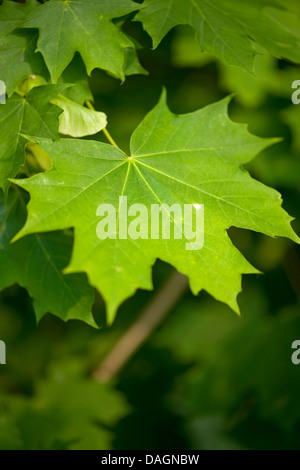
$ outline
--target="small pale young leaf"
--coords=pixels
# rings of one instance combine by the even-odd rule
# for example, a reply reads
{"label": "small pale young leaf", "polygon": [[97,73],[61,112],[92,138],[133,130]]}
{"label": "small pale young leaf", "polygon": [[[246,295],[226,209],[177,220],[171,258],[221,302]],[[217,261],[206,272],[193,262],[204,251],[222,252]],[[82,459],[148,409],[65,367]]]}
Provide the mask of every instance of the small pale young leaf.
{"label": "small pale young leaf", "polygon": [[[262,139],[248,133],[245,125],[233,123],[228,116],[227,110],[229,98],[189,114],[175,115],[167,108],[165,93],[159,103],[145,118],[133,134],[131,141],[131,157],[127,157],[121,150],[110,145],[99,142],[70,139],[63,139],[53,142],[48,139],[35,139],[49,155],[53,163],[53,169],[42,174],[14,182],[30,193],[31,199],[28,205],[28,219],[25,226],[15,239],[37,232],[75,228],[75,240],[71,262],[65,272],[86,272],[92,285],[98,289],[106,301],[109,321],[112,321],[119,305],[139,288],[152,289],[151,268],[158,257],[189,277],[192,293],[197,294],[202,288],[238,312],[237,295],[241,289],[241,274],[258,272],[233,245],[226,231],[232,226],[261,232],[273,237],[278,236],[288,237],[299,243],[299,239],[290,226],[291,217],[281,208],[281,197],[278,192],[253,179],[241,166],[277,139]],[[98,238],[96,230],[100,218],[96,214],[100,204],[111,204],[118,209],[120,195],[127,196],[128,207],[137,203],[143,204],[148,210],[148,228],[151,223],[151,204],[179,204],[204,205],[204,246],[199,250],[186,250],[186,239],[166,239]],[[168,216],[172,233],[174,233],[174,219]]]}
{"label": "small pale young leaf", "polygon": [[37,75],[31,75],[26,79],[21,82],[18,86],[15,91],[18,94],[22,96],[27,96],[28,94],[33,88],[42,86],[47,85],[47,82],[44,77]]}
{"label": "small pale young leaf", "polygon": [[144,28],[152,36],[154,48],[158,45],[162,39],[174,26],[187,24],[193,27],[202,50],[213,54],[228,65],[238,66],[253,73],[253,65],[256,52],[253,46],[253,41],[266,49],[276,57],[280,58],[284,57],[298,63],[300,62],[300,21],[284,1],[284,7],[277,2],[262,0],[184,0],[146,0],[143,4],[135,19],[143,22]]}
{"label": "small pale young leaf", "polygon": [[17,283],[27,289],[33,299],[35,312],[38,320],[48,312],[53,313],[65,321],[72,319],[79,319],[91,325],[96,327],[91,311],[94,299],[93,290],[89,285],[85,274],[76,274],[66,275],[62,274],[63,268],[68,264],[71,254],[73,241],[71,236],[60,232],[53,232],[45,234],[36,234],[28,236],[13,245],[9,242],[20,229],[26,220],[26,206],[19,191],[10,190],[6,206],[3,199],[0,195],[0,290]]}
{"label": "small pale young leaf", "polygon": [[51,102],[59,107],[63,110],[59,117],[59,132],[62,134],[74,137],[81,137],[96,134],[107,126],[107,118],[105,114],[97,111],[91,110],[61,95],[51,101]]}

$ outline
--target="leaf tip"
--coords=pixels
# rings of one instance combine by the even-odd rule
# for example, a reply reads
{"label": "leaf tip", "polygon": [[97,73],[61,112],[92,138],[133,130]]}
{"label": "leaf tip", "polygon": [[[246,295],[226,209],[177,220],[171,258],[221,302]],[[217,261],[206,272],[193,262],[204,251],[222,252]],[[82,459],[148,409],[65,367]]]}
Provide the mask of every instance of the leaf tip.
{"label": "leaf tip", "polygon": [[21,229],[10,241],[10,242],[8,243],[13,244],[18,241],[22,238],[23,238],[25,234],[23,234],[23,230]]}

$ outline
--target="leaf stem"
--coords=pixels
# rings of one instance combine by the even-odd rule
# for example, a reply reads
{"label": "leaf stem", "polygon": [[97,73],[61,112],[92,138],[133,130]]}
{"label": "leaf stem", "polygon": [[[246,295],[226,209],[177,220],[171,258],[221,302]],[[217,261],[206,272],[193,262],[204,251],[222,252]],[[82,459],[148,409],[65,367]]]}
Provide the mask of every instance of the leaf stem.
{"label": "leaf stem", "polygon": [[[111,144],[117,148],[119,148],[118,146],[108,131],[107,128],[102,129],[102,130],[105,135],[107,139]],[[89,100],[86,100],[86,104],[88,108],[94,111],[96,110]]]}
{"label": "leaf stem", "polygon": [[103,132],[110,143],[117,148],[119,148],[115,141],[114,140],[111,136],[107,129],[105,128],[104,127]]}

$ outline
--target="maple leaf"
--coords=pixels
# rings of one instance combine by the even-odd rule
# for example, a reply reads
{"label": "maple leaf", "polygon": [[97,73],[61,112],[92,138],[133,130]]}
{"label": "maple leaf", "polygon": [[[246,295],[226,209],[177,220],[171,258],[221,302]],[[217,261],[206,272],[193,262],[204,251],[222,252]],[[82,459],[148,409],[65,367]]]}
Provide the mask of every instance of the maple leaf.
{"label": "maple leaf", "polygon": [[42,75],[46,77],[49,76],[41,54],[35,52],[38,34],[31,31],[18,30],[3,38],[0,37],[0,53],[1,75],[0,79],[5,83],[8,96],[11,96],[18,84],[29,76],[32,75]]}
{"label": "maple leaf", "polygon": [[[152,36],[154,48],[158,45],[164,36],[176,25],[187,24],[193,27],[196,33],[196,37],[203,51],[212,53],[228,65],[238,66],[253,73],[253,65],[256,52],[253,46],[253,41],[266,49],[276,57],[289,59],[296,62],[300,62],[300,47],[299,22],[290,10],[285,10],[279,3],[261,0],[209,0],[146,0],[143,4],[135,19],[143,22],[144,28]],[[297,21],[297,25],[293,24]]]}
{"label": "maple leaf", "polygon": [[44,358],[43,366],[47,371],[34,381],[34,394],[31,396],[6,392],[4,386],[0,398],[1,417],[0,436],[0,450],[23,450],[27,449],[36,450],[99,450],[112,448],[112,443],[114,436],[111,429],[115,427],[120,420],[129,413],[130,409],[122,393],[116,390],[112,384],[104,383],[98,383],[87,376],[86,371],[82,365],[78,363],[78,359],[66,359],[62,353],[58,359],[56,354],[56,363],[46,367]]}
{"label": "maple leaf", "polygon": [[71,236],[60,232],[53,232],[45,234],[36,234],[28,236],[14,244],[10,244],[11,239],[20,230],[26,219],[26,208],[25,203],[19,191],[10,191],[6,206],[1,195],[0,200],[0,290],[17,283],[26,288],[33,299],[36,316],[39,321],[45,313],[50,312],[58,316],[65,321],[71,319],[80,319],[91,325],[96,326],[91,312],[91,308],[94,300],[93,290],[89,285],[85,274],[79,274],[63,275],[61,271],[68,264],[71,254],[73,241]]}
{"label": "maple leaf", "polygon": [[56,82],[63,71],[71,61],[76,51],[80,53],[84,61],[89,75],[95,67],[104,69],[119,78],[124,79],[124,49],[129,48],[134,48],[133,42],[114,25],[112,20],[132,12],[138,9],[138,5],[130,0],[120,0],[116,3],[103,0],[91,0],[87,3],[74,0],[50,0],[32,12],[24,23],[22,27],[33,28],[38,28],[40,32],[38,43],[38,49],[43,55],[53,81]]}
{"label": "maple leaf", "polygon": [[88,100],[93,102],[94,99],[89,86],[88,79],[86,74],[86,70],[83,62],[79,54],[75,54],[74,58],[69,65],[64,71],[60,78],[58,83],[64,83],[72,85],[63,92],[63,95],[73,101],[78,103],[82,105]]}
{"label": "maple leaf", "polygon": [[[49,155],[53,163],[53,169],[27,179],[13,181],[30,193],[31,199],[28,205],[28,219],[25,226],[14,239],[37,232],[75,228],[75,240],[71,262],[64,272],[86,272],[92,285],[100,291],[107,304],[109,322],[113,319],[118,306],[138,288],[152,289],[151,268],[158,257],[189,277],[191,290],[195,295],[203,288],[216,298],[226,303],[238,312],[237,295],[241,289],[241,273],[258,273],[233,245],[225,230],[233,226],[253,230],[272,236],[284,236],[300,242],[290,225],[291,217],[281,208],[281,197],[278,192],[253,179],[241,166],[264,148],[277,140],[259,138],[248,133],[244,125],[233,123],[227,115],[228,98],[193,113],[178,116],[169,111],[164,94],[158,104],[145,118],[133,134],[131,141],[131,157],[127,156],[119,149],[104,143],[72,139],[64,139],[53,142],[48,139],[35,139]],[[97,239],[96,230],[99,219],[96,214],[99,204],[107,203],[117,207],[121,195],[127,196],[128,204],[141,203],[149,207],[153,204],[204,204],[205,215],[204,244],[202,250],[185,250],[185,240],[179,239]]]}
{"label": "maple leaf", "polygon": [[20,135],[21,133],[37,135],[54,139],[58,137],[58,118],[62,110],[49,102],[68,87],[65,83],[58,85],[48,85],[33,88],[25,97],[15,94],[8,100],[6,104],[0,106],[0,187],[6,193],[10,183],[7,178],[16,176],[25,159],[25,150],[26,140]]}
{"label": "maple leaf", "polygon": [[19,83],[30,75],[35,74],[39,74],[48,75],[41,53],[35,53],[36,46],[36,42],[38,35],[36,32],[19,30],[30,13],[40,5],[36,0],[29,0],[24,4],[14,2],[5,0],[0,7],[0,62],[1,66],[0,79],[5,82],[7,94],[11,95]]}
{"label": "maple leaf", "polygon": [[148,75],[148,72],[143,67],[140,63],[137,54],[136,50],[132,48],[128,48],[124,50],[125,56],[123,70],[124,68],[124,74],[127,76],[139,74],[142,75]]}
{"label": "maple leaf", "polygon": [[37,0],[27,0],[25,4],[22,4],[7,0],[4,0],[0,8],[0,36],[3,37],[9,34],[17,28],[21,27],[26,18],[34,9],[40,5]]}

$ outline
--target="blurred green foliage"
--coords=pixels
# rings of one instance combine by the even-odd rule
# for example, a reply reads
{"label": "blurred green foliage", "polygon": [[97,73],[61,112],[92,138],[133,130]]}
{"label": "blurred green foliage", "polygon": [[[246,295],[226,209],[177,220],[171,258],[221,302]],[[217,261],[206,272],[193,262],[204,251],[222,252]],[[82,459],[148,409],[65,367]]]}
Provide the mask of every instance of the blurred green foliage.
{"label": "blurred green foliage", "polygon": [[[111,384],[97,384],[91,377],[91,373],[137,316],[152,294],[148,292],[139,292],[122,306],[115,324],[109,328],[105,326],[103,301],[98,297],[94,310],[95,320],[104,326],[98,331],[77,321],[65,323],[48,314],[36,327],[31,300],[23,289],[15,286],[4,291],[0,298],[0,336],[7,344],[7,365],[0,366],[0,449],[241,449],[300,449],[300,367],[291,363],[291,343],[300,337],[300,250],[287,240],[276,240],[232,228],[229,233],[235,244],[264,275],[249,276],[243,280],[243,292],[240,297],[242,316],[238,317],[226,307],[203,293],[195,299],[188,292],[167,319]],[[230,107],[230,115],[233,120],[248,123],[251,132],[264,137],[282,137],[283,141],[260,154],[247,168],[260,181],[277,188],[283,194],[284,206],[295,218],[294,227],[299,234],[300,226],[300,156],[299,133],[300,108],[291,104],[292,82],[300,77],[300,67],[284,61],[277,61],[262,50],[256,61],[256,78],[234,67],[226,67],[207,54],[201,54],[189,27],[179,27],[170,32],[154,52],[149,47],[149,38],[138,23],[128,23],[123,27],[142,47],[139,51],[140,62],[150,75],[129,76],[123,84],[103,72],[94,71],[90,81],[96,109],[107,113],[109,130],[122,149],[128,150],[129,136],[144,115],[157,101],[162,85],[167,88],[171,111],[178,113],[190,112],[217,100],[230,93],[235,94]],[[154,268],[154,282],[156,289],[172,270],[159,261]],[[105,137],[99,133],[98,138],[105,141]]]}

